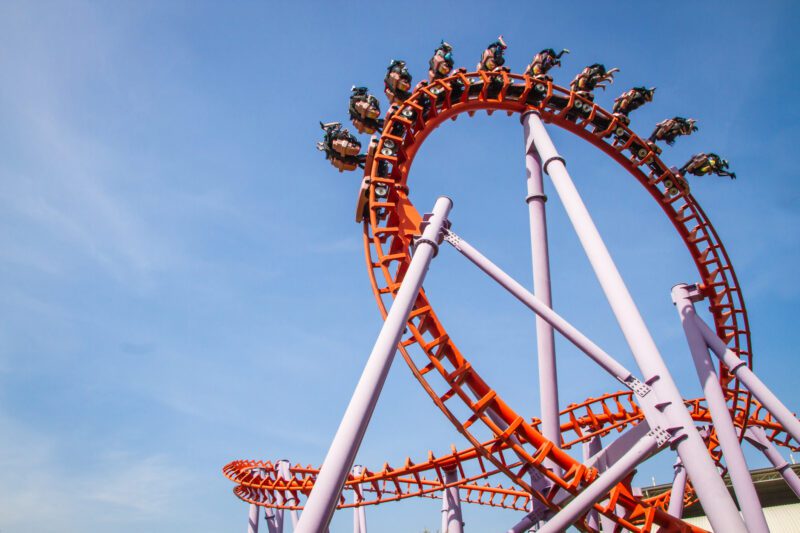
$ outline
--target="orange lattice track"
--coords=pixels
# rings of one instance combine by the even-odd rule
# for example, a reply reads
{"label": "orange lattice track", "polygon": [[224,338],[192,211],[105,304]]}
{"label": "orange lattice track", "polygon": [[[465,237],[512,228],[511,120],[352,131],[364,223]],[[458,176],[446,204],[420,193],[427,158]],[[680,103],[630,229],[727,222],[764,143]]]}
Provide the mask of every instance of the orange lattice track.
{"label": "orange lattice track", "polygon": [[[409,264],[411,238],[418,234],[421,217],[409,199],[409,174],[415,155],[428,135],[443,121],[479,111],[517,113],[535,109],[546,121],[567,130],[596,146],[620,164],[646,189],[674,225],[695,263],[719,337],[752,368],[752,351],[747,314],[736,275],[724,247],[707,216],[689,191],[688,184],[665,165],[647,143],[609,112],[570,91],[548,82],[508,72],[459,73],[417,89],[407,101],[387,113],[383,133],[367,164],[368,193],[364,214],[363,235],[368,274],[383,318]],[[398,348],[413,374],[441,412],[469,442],[472,447],[415,463],[408,458],[402,466],[363,471],[359,477],[349,477],[344,488],[358,493],[358,505],[370,505],[417,496],[436,497],[448,486],[459,485],[463,502],[527,511],[533,497],[555,511],[557,487],[576,494],[599,474],[564,451],[595,436],[618,432],[643,419],[629,392],[618,392],[570,406],[562,412],[562,446],[557,448],[540,433],[538,419],[527,420],[508,405],[459,351],[422,290],[409,317],[407,331]],[[276,477],[272,462],[234,461],[224,468],[225,475],[237,484],[233,492],[244,501],[264,506],[298,509],[312,488],[318,468],[293,466],[288,480]],[[666,514],[670,492],[648,499],[635,496],[628,478],[611,490],[605,503],[593,507],[627,531],[695,531],[694,527]],[[722,366],[718,372],[737,426],[760,425],[774,443],[794,449],[799,447]],[[697,423],[712,425],[703,399],[685,401]],[[552,481],[554,489],[544,494],[531,485],[529,474],[533,469]],[[721,453],[712,428],[707,440],[710,455],[720,464]],[[441,470],[457,466],[459,481],[447,485]],[[696,501],[690,485],[683,496],[688,505]],[[563,475],[544,467],[545,461],[559,465]],[[389,194],[378,198],[375,186],[389,187]],[[574,525],[584,531],[593,531],[583,520]],[[355,506],[342,497],[339,507]],[[489,478],[501,476],[506,486]],[[276,491],[284,495],[279,506]]]}

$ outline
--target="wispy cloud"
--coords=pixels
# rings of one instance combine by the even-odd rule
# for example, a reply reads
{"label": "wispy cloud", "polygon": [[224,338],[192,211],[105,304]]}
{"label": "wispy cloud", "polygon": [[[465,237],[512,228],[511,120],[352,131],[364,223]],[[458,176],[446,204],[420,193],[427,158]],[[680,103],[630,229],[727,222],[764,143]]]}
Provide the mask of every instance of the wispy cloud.
{"label": "wispy cloud", "polygon": [[180,469],[164,455],[142,456],[120,451],[101,454],[93,463],[78,470],[70,467],[67,458],[62,457],[58,441],[51,436],[34,431],[5,415],[0,415],[0,431],[15,438],[0,440],[0,465],[4,473],[0,481],[0,529],[11,531],[24,531],[32,533],[53,531],[55,524],[60,531],[81,531],[96,530],[99,524],[123,524],[135,522],[159,521],[167,515],[180,497],[182,487],[192,486],[192,473]]}

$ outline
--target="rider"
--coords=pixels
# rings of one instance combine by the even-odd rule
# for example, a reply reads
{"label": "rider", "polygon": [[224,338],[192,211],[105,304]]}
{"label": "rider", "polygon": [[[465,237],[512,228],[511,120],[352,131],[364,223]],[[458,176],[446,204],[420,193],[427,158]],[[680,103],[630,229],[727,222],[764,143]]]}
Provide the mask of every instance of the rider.
{"label": "rider", "polygon": [[655,87],[649,89],[645,87],[634,87],[615,99],[612,111],[614,115],[626,123],[629,123],[628,115],[632,111],[639,108],[646,103],[651,102],[653,98]]}
{"label": "rider", "polygon": [[698,176],[704,176],[712,173],[721,176],[725,176],[736,180],[736,174],[728,171],[729,165],[728,161],[723,159],[714,153],[700,153],[695,155],[678,171],[684,175],[688,173]]}
{"label": "rider", "polygon": [[562,65],[560,59],[562,55],[570,51],[566,49],[562,49],[557,55],[551,47],[550,49],[545,49],[538,53],[533,59],[531,63],[526,70],[526,75],[543,80],[552,81],[552,77],[546,74],[551,68]]}
{"label": "rider", "polygon": [[479,62],[476,68],[477,70],[492,71],[499,70],[505,62],[504,53],[507,47],[507,46],[501,34],[498,39],[490,44],[483,53]]}
{"label": "rider", "polygon": [[683,135],[689,135],[694,132],[698,131],[695,119],[687,118],[677,116],[670,119],[667,119],[657,124],[655,129],[649,138],[648,142],[652,145],[657,141],[664,141],[669,145],[673,145],[677,137]]}
{"label": "rider", "polygon": [[452,46],[448,43],[442,40],[440,44],[436,49],[429,62],[429,83],[446,77],[450,74],[453,68],[454,64],[452,53]]}
{"label": "rider", "polygon": [[383,129],[383,119],[378,118],[380,115],[380,108],[378,100],[375,96],[368,94],[368,89],[365,87],[360,87],[352,86],[351,92],[349,110],[350,117],[354,125],[359,132],[371,134]]}
{"label": "rider", "polygon": [[603,82],[607,81],[613,84],[613,75],[620,70],[617,67],[607,70],[603,64],[595,63],[584,68],[575,78],[570,85],[571,89],[577,93],[578,95],[593,101],[594,97],[592,91],[597,87],[605,89]]}
{"label": "rider", "polygon": [[387,73],[384,80],[385,86],[385,94],[391,103],[399,103],[411,96],[411,85],[412,77],[406,67],[405,61],[393,59],[387,68]]}
{"label": "rider", "polygon": [[345,170],[354,170],[359,167],[363,167],[365,163],[365,155],[359,155],[361,145],[357,138],[350,133],[347,129],[342,129],[341,124],[337,122],[325,123],[320,122],[321,129],[325,132],[323,141],[317,143],[317,149],[325,152],[326,157],[331,163],[336,168],[341,172]]}

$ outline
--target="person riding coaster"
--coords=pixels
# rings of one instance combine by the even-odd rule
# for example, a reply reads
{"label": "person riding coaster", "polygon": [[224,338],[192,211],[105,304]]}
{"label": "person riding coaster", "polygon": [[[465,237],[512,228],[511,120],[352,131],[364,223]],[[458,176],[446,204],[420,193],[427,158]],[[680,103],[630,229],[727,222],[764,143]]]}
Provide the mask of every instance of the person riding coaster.
{"label": "person riding coaster", "polygon": [[613,77],[616,72],[620,72],[618,68],[613,68],[607,71],[603,64],[596,63],[586,67],[575,78],[570,84],[571,90],[577,93],[578,95],[591,101],[595,100],[592,91],[596,88],[606,89],[604,82],[613,83]]}
{"label": "person riding coaster", "polygon": [[505,62],[504,53],[507,47],[507,46],[501,34],[498,39],[487,46],[482,55],[480,60],[477,65],[476,69],[486,71],[500,71]]}
{"label": "person riding coaster", "polygon": [[350,118],[359,133],[365,133],[370,134],[382,130],[384,121],[380,117],[380,107],[378,99],[369,93],[367,87],[360,87],[352,86],[351,91],[349,110]]}
{"label": "person riding coaster", "polygon": [[664,141],[670,146],[674,144],[677,136],[687,136],[698,130],[695,119],[679,117],[677,116],[658,123],[655,129],[647,141],[649,145],[660,153],[660,149],[656,147],[656,141]]}
{"label": "person riding coaster", "polygon": [[317,143],[317,149],[325,152],[326,158],[336,168],[341,172],[347,170],[349,171],[364,166],[366,157],[365,155],[359,155],[361,148],[361,144],[355,136],[350,133],[347,129],[342,129],[342,125],[338,122],[324,123],[320,122],[321,129],[325,132],[323,140]]}
{"label": "person riding coaster", "polygon": [[616,98],[612,110],[613,114],[621,121],[627,125],[630,121],[628,116],[630,112],[640,107],[646,103],[651,102],[655,91],[655,86],[649,89],[645,87],[635,87]]}
{"label": "person riding coaster", "polygon": [[439,79],[447,77],[452,71],[454,64],[452,53],[452,46],[448,43],[442,40],[440,44],[434,52],[434,54],[429,61],[429,82],[431,83]]}
{"label": "person riding coaster", "polygon": [[681,175],[692,174],[698,176],[704,176],[712,173],[722,177],[729,177],[736,180],[736,173],[728,171],[729,165],[728,161],[713,153],[700,153],[694,155],[679,171]]}
{"label": "person riding coaster", "polygon": [[552,48],[545,49],[538,53],[527,68],[525,74],[531,77],[547,81],[551,81],[554,79],[546,73],[554,67],[562,65],[560,59],[564,53],[570,53],[569,49],[562,49],[558,54]]}
{"label": "person riding coaster", "polygon": [[387,68],[387,73],[384,80],[385,86],[385,94],[391,104],[402,102],[411,96],[411,85],[412,77],[407,68],[405,61],[393,59]]}

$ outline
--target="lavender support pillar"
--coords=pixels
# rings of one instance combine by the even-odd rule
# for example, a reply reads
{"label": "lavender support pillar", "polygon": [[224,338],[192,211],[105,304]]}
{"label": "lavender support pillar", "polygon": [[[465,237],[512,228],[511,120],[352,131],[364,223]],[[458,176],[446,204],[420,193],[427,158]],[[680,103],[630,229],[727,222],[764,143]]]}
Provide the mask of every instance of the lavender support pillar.
{"label": "lavender support pillar", "polygon": [[633,374],[568,322],[482,254],[463,238],[448,230],[444,239],[449,243],[460,253],[488,275],[535,313],[546,321],[612,376],[625,383]]}
{"label": "lavender support pillar", "polygon": [[297,533],[316,533],[325,529],[330,522],[346,478],[351,468],[387,376],[410,312],[418,295],[430,263],[437,252],[442,230],[453,202],[448,198],[441,197],[436,201],[432,214],[418,242],[411,262],[378,337],[318,475],[296,529]]}
{"label": "lavender support pillar", "polygon": [[277,509],[265,507],[264,515],[267,526],[268,533],[280,533],[280,530],[278,528],[278,521],[276,515]]}
{"label": "lavender support pillar", "polygon": [[652,453],[656,451],[660,443],[652,431],[635,445],[618,461],[612,465],[538,530],[538,533],[562,533],[575,522],[627,475],[641,462],[648,458]]}
{"label": "lavender support pillar", "polygon": [[[596,437],[590,442],[584,444],[584,462],[587,467],[596,469],[602,474],[619,461],[625,461],[633,449],[640,445],[642,440],[656,434],[668,439],[665,431],[651,431],[647,421],[643,421],[626,431],[604,448],[600,448],[600,440]],[[549,509],[532,511],[508,530],[507,533],[523,533],[533,529],[538,531],[539,524],[553,514]],[[616,527],[614,522],[605,516],[594,513],[598,516],[601,527],[605,531],[613,531]],[[560,492],[554,500],[557,506],[571,498],[570,493]],[[596,511],[589,510],[589,516]],[[591,527],[599,529],[596,525]]]}
{"label": "lavender support pillar", "polygon": [[[549,257],[545,205],[547,198],[544,193],[541,160],[533,142],[530,130],[529,113],[522,116],[526,154],[527,194],[526,200],[529,210],[531,244],[533,268],[534,294],[547,306],[552,308]],[[536,333],[542,434],[557,446],[561,446],[561,434],[560,430],[557,373],[555,353],[554,329],[543,319],[537,315],[536,320]]]}
{"label": "lavender support pillar", "polygon": [[769,440],[762,428],[750,426],[745,432],[745,439],[752,444],[764,454],[773,466],[781,475],[795,495],[800,499],[800,479],[788,463]]}
{"label": "lavender support pillar", "polygon": [[[268,508],[265,511],[265,517],[267,524],[269,533],[283,533],[284,527],[284,518],[285,514],[284,509],[277,507],[272,509]],[[275,502],[279,507],[286,503],[285,493],[279,490],[274,491]],[[275,471],[281,478],[279,467],[281,461],[278,461],[274,466]]]}
{"label": "lavender support pillar", "polygon": [[674,470],[674,476],[668,509],[667,513],[671,516],[678,518],[682,518],[684,506],[684,495],[686,487],[687,477],[685,469],[679,457],[673,466]]}
{"label": "lavender support pillar", "polygon": [[755,375],[745,362],[726,346],[699,316],[695,315],[695,321],[706,342],[714,354],[727,366],[730,371],[780,423],[783,427],[795,440],[800,441],[800,422],[795,416],[759,378]]}
{"label": "lavender support pillar", "polygon": [[604,243],[567,171],[563,158],[558,154],[539,116],[532,112],[529,123],[535,145],[544,162],[544,171],[549,174],[623,333],[646,382],[655,390],[660,401],[665,403],[663,412],[672,426],[684,430],[685,437],[677,442],[677,450],[683,461],[699,497],[703,503],[713,528],[718,531],[745,533],[746,528],[702,440],[696,430],[690,415],[684,406],[682,398],[637,308]]}
{"label": "lavender support pillar", "polygon": [[[583,460],[584,464],[588,463],[589,459],[594,456],[602,450],[602,442],[599,436],[595,436],[588,441],[583,443],[582,449],[583,455]],[[587,515],[586,523],[590,527],[596,530],[600,529],[599,517],[596,510],[592,509]]]}
{"label": "lavender support pillar", "polygon": [[692,299],[697,293],[691,291],[686,284],[679,284],[672,288],[672,298],[678,312],[703,391],[730,476],[731,482],[742,512],[749,533],[768,533],[769,529],[744,456],[719,380],[708,352],[708,347],[694,320],[695,312]]}
{"label": "lavender support pillar", "polygon": [[[286,481],[291,481],[290,466],[290,462],[284,459],[279,461],[276,466],[280,478]],[[297,500],[289,491],[284,491],[285,503],[297,506],[299,502]],[[297,527],[298,519],[298,515],[297,510],[290,510],[290,514],[292,522],[293,529]]]}
{"label": "lavender support pillar", "polygon": [[248,529],[248,533],[258,533],[259,523],[260,510],[259,506],[254,504],[250,504],[249,508]]}
{"label": "lavender support pillar", "polygon": [[[359,505],[353,508],[354,533],[367,533],[365,511],[363,505]],[[359,504],[364,500],[361,490],[361,486],[359,485],[353,488],[353,497],[354,503]],[[353,476],[356,478],[360,477],[363,472],[363,466],[359,465],[355,465],[353,468]]]}
{"label": "lavender support pillar", "polygon": [[[463,533],[463,526],[459,490],[458,486],[447,487],[443,492],[442,497],[443,501],[442,506],[442,520],[441,533]],[[445,483],[449,484],[457,482],[459,478],[457,469],[454,467],[443,470]]]}

